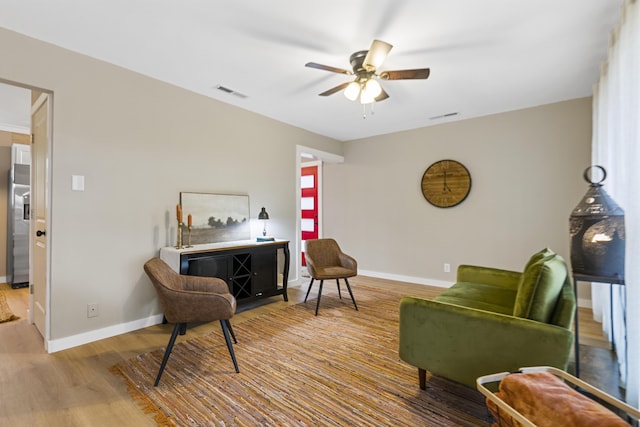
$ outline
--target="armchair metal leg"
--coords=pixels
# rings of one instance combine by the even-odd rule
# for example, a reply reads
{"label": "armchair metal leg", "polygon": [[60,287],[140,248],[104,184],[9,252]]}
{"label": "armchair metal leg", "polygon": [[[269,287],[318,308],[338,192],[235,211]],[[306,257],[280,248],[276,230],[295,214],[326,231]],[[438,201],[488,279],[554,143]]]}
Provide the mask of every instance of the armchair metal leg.
{"label": "armchair metal leg", "polygon": [[340,300],[341,298],[342,300],[341,293],[341,289],[339,281],[339,279],[336,279],[337,287]]}
{"label": "armchair metal leg", "polygon": [[225,320],[224,320],[229,330],[229,331],[234,343],[237,344],[237,340],[233,330],[229,319]]}
{"label": "armchair metal leg", "polygon": [[168,344],[165,351],[161,365],[154,384],[154,387],[158,385],[161,377],[164,370],[173,347],[178,334],[181,331],[183,324],[177,322],[174,327],[173,331]]}
{"label": "armchair metal leg", "polygon": [[230,336],[228,324],[227,325],[228,320],[221,320],[220,323],[221,323],[222,329],[228,349],[232,359],[235,369],[236,373],[239,373],[239,370],[235,355],[231,341]]}
{"label": "armchair metal leg", "polygon": [[323,287],[323,281],[325,280],[321,280],[320,283],[319,287],[319,291],[317,301],[315,313],[316,317],[317,316],[321,298],[321,295]]}
{"label": "armchair metal leg", "polygon": [[358,308],[355,300],[351,289],[347,278],[344,278],[348,291],[354,304],[355,310],[358,311]]}
{"label": "armchair metal leg", "polygon": [[309,285],[308,290],[305,297],[304,302],[306,303],[308,297],[314,281],[314,279],[312,278]]}

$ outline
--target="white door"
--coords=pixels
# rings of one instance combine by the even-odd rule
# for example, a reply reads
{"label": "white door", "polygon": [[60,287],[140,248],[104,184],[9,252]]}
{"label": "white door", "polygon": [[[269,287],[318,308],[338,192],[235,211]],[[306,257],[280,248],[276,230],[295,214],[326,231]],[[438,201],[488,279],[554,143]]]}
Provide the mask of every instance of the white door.
{"label": "white door", "polygon": [[45,347],[48,336],[48,321],[49,315],[48,311],[47,272],[47,253],[48,237],[47,230],[49,155],[49,126],[50,96],[42,94],[32,109],[32,132],[33,136],[32,147],[32,192],[31,249],[32,258],[31,267],[32,271],[30,289],[30,320],[45,339]]}

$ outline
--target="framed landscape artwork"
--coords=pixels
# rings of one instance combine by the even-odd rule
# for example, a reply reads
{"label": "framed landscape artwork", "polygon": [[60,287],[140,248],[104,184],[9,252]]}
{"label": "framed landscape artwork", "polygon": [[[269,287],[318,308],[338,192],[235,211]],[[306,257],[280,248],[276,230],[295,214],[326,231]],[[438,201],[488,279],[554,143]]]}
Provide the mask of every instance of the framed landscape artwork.
{"label": "framed landscape artwork", "polygon": [[180,192],[180,201],[186,225],[188,215],[192,214],[191,244],[198,244],[224,242],[240,240],[247,240],[251,238],[250,222],[249,195],[221,194],[186,192]]}

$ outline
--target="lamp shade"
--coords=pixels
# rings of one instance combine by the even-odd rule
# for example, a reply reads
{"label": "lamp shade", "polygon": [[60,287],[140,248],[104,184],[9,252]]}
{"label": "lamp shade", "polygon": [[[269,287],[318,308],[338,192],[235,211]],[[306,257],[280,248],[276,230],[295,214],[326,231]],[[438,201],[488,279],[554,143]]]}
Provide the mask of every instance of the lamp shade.
{"label": "lamp shade", "polygon": [[[574,274],[613,279],[617,281],[624,279],[625,257],[625,235],[624,212],[606,192],[601,183],[606,179],[606,170],[601,166],[596,165],[585,169],[583,176],[590,185],[586,193],[580,202],[572,212],[570,218],[571,256],[572,270]],[[590,171],[594,168],[600,169],[603,177],[595,183],[590,177]]]}
{"label": "lamp shade", "polygon": [[360,93],[360,84],[356,81],[352,81],[352,82],[348,84],[344,92],[345,97],[351,101],[355,101],[358,97]]}
{"label": "lamp shade", "polygon": [[269,214],[266,212],[265,207],[262,207],[260,212],[258,216],[258,219],[261,220],[268,220],[269,218]]}

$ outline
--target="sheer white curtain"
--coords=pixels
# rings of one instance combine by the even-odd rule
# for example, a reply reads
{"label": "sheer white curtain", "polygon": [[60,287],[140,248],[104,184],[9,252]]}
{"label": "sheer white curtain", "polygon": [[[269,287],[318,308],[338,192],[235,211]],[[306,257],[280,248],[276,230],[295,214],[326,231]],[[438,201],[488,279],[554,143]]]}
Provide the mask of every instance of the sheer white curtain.
{"label": "sheer white curtain", "polygon": [[[626,400],[632,405],[638,407],[640,391],[640,157],[640,0],[626,0],[620,23],[612,34],[607,63],[603,64],[599,82],[594,89],[592,163],[602,165],[607,171],[607,180],[603,183],[606,191],[625,210],[626,245],[625,287],[613,285],[614,338],[620,366],[621,382],[626,385]],[[604,330],[608,333],[610,328],[609,287],[594,283],[592,293],[595,314],[602,317]],[[623,315],[626,302],[626,326]]]}

